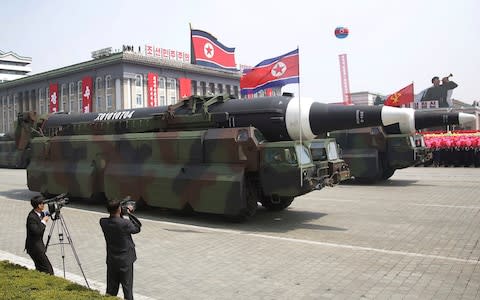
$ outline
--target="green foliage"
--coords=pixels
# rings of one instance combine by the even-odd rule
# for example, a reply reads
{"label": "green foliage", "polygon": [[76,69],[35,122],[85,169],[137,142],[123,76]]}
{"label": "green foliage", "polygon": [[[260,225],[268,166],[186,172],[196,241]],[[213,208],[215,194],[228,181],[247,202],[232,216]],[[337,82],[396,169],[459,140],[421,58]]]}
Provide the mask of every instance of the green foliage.
{"label": "green foliage", "polygon": [[80,285],[59,277],[53,276],[36,271],[28,269],[22,266],[5,261],[0,261],[0,299],[33,299],[37,300],[58,299],[118,299],[117,297],[105,296],[101,295],[98,291],[88,289]]}

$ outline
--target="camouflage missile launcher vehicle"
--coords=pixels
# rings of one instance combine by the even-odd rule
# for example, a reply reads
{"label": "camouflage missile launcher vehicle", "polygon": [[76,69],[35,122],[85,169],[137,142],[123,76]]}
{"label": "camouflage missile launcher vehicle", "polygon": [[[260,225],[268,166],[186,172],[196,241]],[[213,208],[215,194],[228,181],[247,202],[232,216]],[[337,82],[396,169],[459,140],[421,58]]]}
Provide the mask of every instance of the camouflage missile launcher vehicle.
{"label": "camouflage missile launcher vehicle", "polygon": [[128,196],[152,206],[212,213],[242,218],[255,214],[258,202],[268,209],[279,210],[288,207],[294,198],[314,190],[317,184],[315,168],[308,147],[298,142],[300,135],[305,142],[330,130],[404,123],[406,114],[399,109],[375,107],[338,107],[302,99],[302,109],[299,109],[299,99],[284,96],[259,98],[250,101],[230,99],[216,96],[205,98],[194,97],[172,106],[133,109],[116,112],[62,115],[58,114],[52,115],[44,122],[41,129],[44,136],[33,138],[31,142],[31,161],[27,169],[27,183],[30,190],[48,194],[68,193],[70,197],[93,198],[122,198]]}
{"label": "camouflage missile launcher vehicle", "polygon": [[342,150],[343,158],[350,167],[352,176],[359,182],[364,183],[374,183],[378,181],[387,180],[393,175],[396,170],[424,163],[431,159],[432,156],[431,151],[426,148],[422,136],[414,132],[419,129],[437,126],[459,124],[463,124],[474,121],[476,116],[463,113],[445,113],[422,111],[414,111],[413,109],[403,108],[409,114],[409,121],[405,127],[395,125],[391,126],[375,127],[330,132],[330,136],[336,138]]}
{"label": "camouflage missile launcher vehicle", "polygon": [[36,129],[38,127],[36,114],[33,112],[26,112],[24,113],[19,113],[15,126],[15,132],[0,137],[0,167],[11,168],[26,168],[30,161],[30,149],[29,147],[31,138],[35,135]]}

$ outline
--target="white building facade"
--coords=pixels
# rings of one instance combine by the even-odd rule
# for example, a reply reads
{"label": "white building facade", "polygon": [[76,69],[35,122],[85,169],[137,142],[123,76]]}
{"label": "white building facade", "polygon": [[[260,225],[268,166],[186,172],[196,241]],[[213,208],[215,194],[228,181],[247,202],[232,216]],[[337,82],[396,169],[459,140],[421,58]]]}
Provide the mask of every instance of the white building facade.
{"label": "white building facade", "polygon": [[30,65],[33,60],[29,57],[24,57],[17,54],[13,52],[4,52],[0,50],[0,82],[8,81],[18,79],[24,77],[29,74],[32,70]]}
{"label": "white building facade", "polygon": [[[61,111],[73,113],[94,112],[104,112],[142,107],[171,105],[180,101],[184,96],[193,95],[202,96],[220,94],[226,94],[239,97],[240,72],[220,70],[191,64],[187,62],[148,56],[130,51],[124,51],[111,54],[85,62],[29,76],[15,80],[0,83],[0,133],[12,132],[17,113],[27,111],[35,111],[40,115],[55,111]],[[89,108],[85,109],[86,86],[88,86]],[[56,110],[52,110],[51,103],[56,102]],[[182,90],[187,90],[187,94],[181,96]]]}

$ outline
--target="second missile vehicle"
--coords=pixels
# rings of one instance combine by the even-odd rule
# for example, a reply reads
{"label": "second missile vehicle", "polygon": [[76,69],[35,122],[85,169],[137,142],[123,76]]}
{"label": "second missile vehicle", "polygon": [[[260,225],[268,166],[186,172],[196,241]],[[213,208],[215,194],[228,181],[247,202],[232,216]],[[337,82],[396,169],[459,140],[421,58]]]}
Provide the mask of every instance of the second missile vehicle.
{"label": "second missile vehicle", "polygon": [[420,129],[445,125],[463,125],[474,121],[476,117],[470,114],[454,112],[437,112],[414,110],[410,108],[401,108],[408,113],[409,119],[408,126],[402,128],[394,126],[381,126],[344,130],[331,132],[329,135],[337,140],[342,150],[342,157],[350,167],[351,174],[356,181],[369,184],[389,179],[397,170],[424,163],[430,160],[432,156],[431,151],[426,147],[422,135],[414,133]]}

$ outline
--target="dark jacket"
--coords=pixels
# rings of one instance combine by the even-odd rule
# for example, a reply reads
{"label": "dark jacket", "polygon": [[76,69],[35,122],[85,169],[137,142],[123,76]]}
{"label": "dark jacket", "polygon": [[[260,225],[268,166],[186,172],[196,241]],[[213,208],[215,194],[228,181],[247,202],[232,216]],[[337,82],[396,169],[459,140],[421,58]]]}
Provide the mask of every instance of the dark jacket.
{"label": "dark jacket", "polygon": [[112,264],[118,267],[127,266],[133,263],[136,259],[135,245],[132,239],[131,235],[140,232],[140,226],[134,223],[130,220],[119,217],[100,218],[100,224],[106,240],[107,255],[106,264]]}
{"label": "dark jacket", "polygon": [[433,86],[429,88],[423,96],[421,100],[422,101],[438,101],[439,103],[439,107],[447,107],[449,106],[447,102],[447,92],[450,90],[454,89],[458,86],[455,82],[451,81],[449,81],[437,86]]}
{"label": "dark jacket", "polygon": [[27,217],[26,225],[27,235],[26,234],[25,248],[27,251],[27,253],[36,252],[34,251],[41,252],[46,252],[44,241],[43,243],[43,237],[46,225],[42,223],[40,218],[34,210],[32,209]]}

